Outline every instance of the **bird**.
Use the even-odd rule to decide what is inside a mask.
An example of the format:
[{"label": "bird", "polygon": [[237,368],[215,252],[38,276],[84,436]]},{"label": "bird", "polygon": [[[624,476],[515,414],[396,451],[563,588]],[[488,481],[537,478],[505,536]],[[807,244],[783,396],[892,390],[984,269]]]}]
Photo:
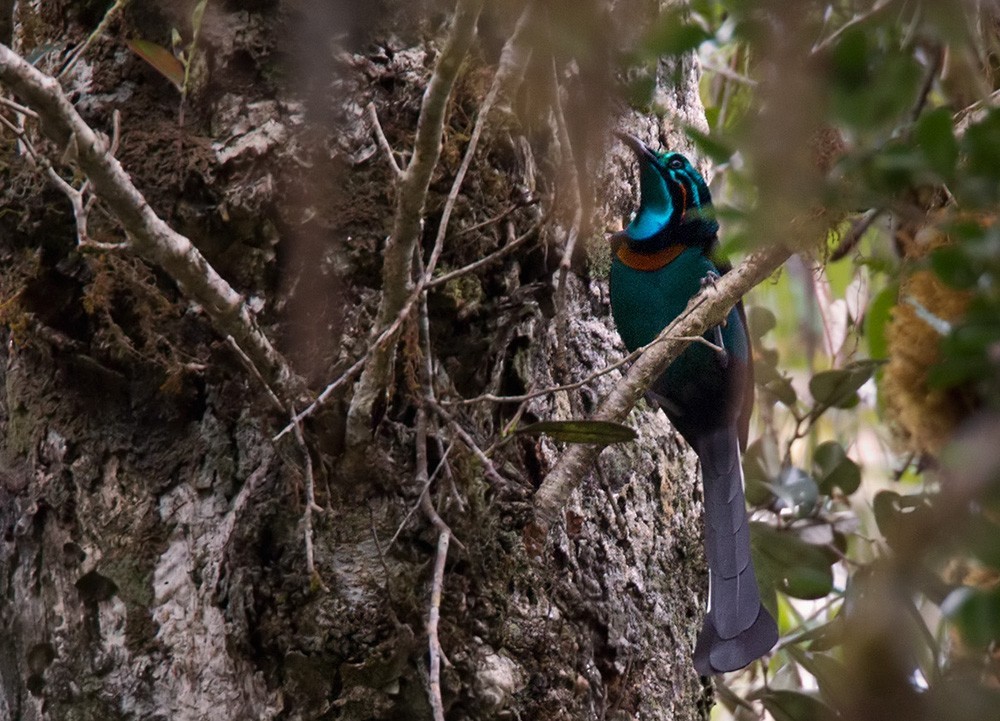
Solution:
[{"label": "bird", "polygon": [[[777,642],[778,632],[774,618],[762,604],[751,557],[749,527],[740,454],[745,449],[753,400],[753,375],[745,312],[741,300],[728,314],[723,323],[708,330],[704,337],[711,344],[691,343],[651,385],[645,396],[662,410],[699,458],[704,492],[705,524],[704,539],[709,575],[708,605],[693,653],[694,668],[703,676],[738,670],[767,654]],[[611,236],[610,300],[613,319],[623,343],[631,352],[648,344],[685,309],[690,299],[709,283],[714,284],[731,266],[717,257],[719,225],[714,214],[710,191],[702,175],[682,153],[657,152],[633,135],[620,133],[619,137],[633,152],[639,163],[640,204],[627,227]]]}]

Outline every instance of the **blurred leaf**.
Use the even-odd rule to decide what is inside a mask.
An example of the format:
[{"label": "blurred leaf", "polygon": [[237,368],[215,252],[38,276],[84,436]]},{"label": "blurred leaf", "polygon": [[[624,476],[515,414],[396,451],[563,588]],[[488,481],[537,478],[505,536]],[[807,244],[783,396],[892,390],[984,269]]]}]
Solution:
[{"label": "blurred leaf", "polygon": [[869,304],[865,316],[864,324],[870,357],[877,359],[885,359],[888,355],[888,345],[886,332],[891,316],[891,310],[896,304],[899,292],[898,284],[892,283],[880,291]]},{"label": "blurred leaf", "polygon": [[819,490],[815,481],[804,470],[791,466],[782,469],[776,483],[770,484],[765,484],[774,495],[783,501],[786,507],[793,510],[799,510],[801,514],[807,513],[813,509],[819,497]]},{"label": "blurred leaf", "polygon": [[937,248],[932,251],[930,257],[931,266],[935,273],[944,283],[957,289],[963,290],[974,287],[978,281],[980,272],[973,264],[966,252],[961,246],[951,245]]},{"label": "blurred leaf", "polygon": [[685,126],[685,131],[697,147],[716,164],[722,164],[728,162],[734,153],[734,149],[714,134],[707,134],[700,131],[696,128],[692,126]]},{"label": "blurred leaf", "polygon": [[127,45],[131,50],[172,83],[178,90],[182,90],[184,79],[184,68],[182,64],[169,50],[149,41],[138,39],[127,40]]},{"label": "blurred leaf", "polygon": [[983,590],[964,586],[954,590],[945,600],[941,607],[942,612],[956,625],[965,640],[973,646],[984,648],[1000,638],[1000,589]]},{"label": "blurred leaf", "polygon": [[609,421],[575,420],[567,421],[542,421],[517,429],[515,433],[535,435],[543,434],[551,437],[556,440],[571,443],[593,443],[605,445],[633,441],[637,436],[636,432],[627,426]]},{"label": "blurred leaf", "polygon": [[841,644],[846,634],[846,622],[844,616],[838,613],[833,619],[796,637],[796,641],[800,643],[809,643],[809,651],[816,652],[827,651]]},{"label": "blurred leaf", "polygon": [[872,507],[878,529],[886,539],[890,546],[895,546],[901,539],[910,538],[923,533],[922,526],[931,510],[927,496],[923,493],[904,495],[891,491],[880,491],[873,500]]},{"label": "blurred leaf", "polygon": [[867,36],[861,28],[854,27],[845,31],[832,50],[830,68],[834,82],[846,89],[859,89],[868,81],[869,71],[869,57]]},{"label": "blurred leaf", "polygon": [[827,721],[835,717],[830,707],[817,697],[803,692],[771,688],[763,691],[759,696],[765,708],[776,721]]},{"label": "blurred leaf", "polygon": [[777,322],[775,315],[772,311],[762,306],[755,305],[748,308],[746,312],[750,335],[754,339],[760,339],[768,333],[776,328]]},{"label": "blurred leaf", "polygon": [[832,111],[842,122],[864,134],[870,134],[884,128],[891,128],[904,122],[914,103],[923,74],[921,66],[910,54],[890,51],[877,47],[868,36],[869,29],[856,26],[844,32],[832,51],[829,66],[831,74],[830,93]]},{"label": "blurred leaf", "polygon": [[1000,180],[1000,112],[993,108],[983,119],[969,126],[963,137],[963,149],[968,158],[968,171],[974,174],[984,176],[993,180]]},{"label": "blurred leaf", "polygon": [[857,403],[856,393],[871,377],[879,362],[868,360],[850,362],[841,369],[835,369],[818,373],[811,378],[809,384],[810,392],[817,404],[837,408],[847,408]]},{"label": "blurred leaf", "polygon": [[766,585],[770,584],[791,597],[803,599],[819,599],[829,594],[833,590],[832,558],[823,549],[806,543],[789,533],[777,531],[764,524],[753,522],[751,526],[752,545],[758,578]]},{"label": "blurred leaf", "polygon": [[813,459],[815,474],[820,491],[827,495],[831,495],[835,487],[839,487],[845,495],[851,495],[858,489],[861,479],[860,469],[856,463],[848,457],[843,447],[837,441],[828,441],[821,444],[814,450]]},{"label": "blurred leaf", "polygon": [[916,124],[914,137],[927,162],[928,166],[942,178],[947,180],[953,177],[959,153],[958,145],[953,130],[951,109],[943,107],[924,114]]},{"label": "blurred leaf", "polygon": [[629,104],[632,108],[642,110],[648,109],[652,101],[656,87],[656,80],[655,76],[649,73],[638,73],[630,75],[626,83],[625,92]]},{"label": "blurred leaf", "polygon": [[807,671],[816,679],[820,692],[826,700],[834,703],[845,695],[850,690],[846,685],[849,675],[843,663],[836,659],[832,655],[823,653],[811,653],[790,645],[787,650],[799,665]]},{"label": "blurred leaf", "polygon": [[[769,487],[771,482],[777,475],[780,465],[772,449],[768,448],[766,439],[760,438],[751,443],[742,457],[744,473],[745,491],[748,502],[754,506],[766,506],[774,499]],[[773,473],[769,468],[774,467]]]},{"label": "blurred leaf", "polygon": [[644,47],[649,54],[656,56],[676,56],[695,49],[703,42],[714,37],[712,33],[694,22],[683,8],[670,8],[663,12],[644,43]]},{"label": "blurred leaf", "polygon": [[[774,399],[790,407],[796,404],[797,395],[789,379],[780,374],[775,366],[769,362],[771,354],[766,352],[759,355],[760,361],[754,367],[754,376],[755,384]],[[759,402],[768,400],[764,397],[760,397]]]},{"label": "blurred leaf", "polygon": [[963,528],[963,538],[959,540],[982,562],[996,569],[1000,569],[1000,525],[980,513],[973,513],[967,518]]}]

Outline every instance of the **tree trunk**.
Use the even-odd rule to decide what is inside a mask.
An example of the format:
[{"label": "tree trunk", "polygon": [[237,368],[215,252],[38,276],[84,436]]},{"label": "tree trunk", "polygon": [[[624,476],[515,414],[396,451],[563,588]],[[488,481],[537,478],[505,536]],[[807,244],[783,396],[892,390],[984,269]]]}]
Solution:
[{"label": "tree trunk", "polygon": [[[80,248],[70,203],[9,133],[3,136],[0,292],[4,363],[0,584],[0,719],[431,719],[427,624],[436,547],[444,523],[453,535],[440,591],[441,698],[447,719],[693,719],[706,717],[711,698],[690,664],[706,588],[701,546],[701,495],[694,459],[661,414],[640,408],[629,419],[640,438],[604,451],[539,550],[523,542],[533,492],[562,449],[548,438],[506,434],[512,422],[584,417],[619,377],[617,370],[582,388],[513,403],[454,403],[486,393],[510,396],[582,379],[618,360],[623,352],[609,315],[604,228],[631,208],[637,189],[630,158],[609,140],[615,124],[684,147],[677,120],[704,123],[692,64],[658,68],[657,117],[608,110],[611,52],[576,55],[535,38],[530,61],[499,97],[456,203],[438,273],[463,267],[538,226],[522,248],[428,291],[425,313],[402,325],[390,388],[383,395],[363,464],[342,464],[349,385],[304,422],[303,446],[290,434],[271,440],[287,422],[244,359],[167,275],[126,249]],[[391,165],[375,139],[369,102],[400,162],[413,141],[421,99],[448,26],[443,9],[380,1],[365,15],[310,2],[209,3],[198,25],[192,2],[126,6],[62,77],[62,85],[90,125],[112,136],[112,110],[121,111],[120,160],[156,212],[193,241],[219,273],[248,299],[272,339],[313,389],[320,389],[367,351],[379,301],[382,244],[392,228],[395,202]],[[449,102],[442,153],[427,196],[421,242],[425,260],[486,90],[520,8],[487,9]],[[102,19],[106,4],[63,1],[15,4],[11,46],[45,72],[56,74]],[[651,17],[653,3],[633,2],[604,15],[567,4],[572,31],[593,44],[628,41],[635,17]],[[170,47],[173,27],[190,62],[184,95],[162,74],[168,67],[128,49],[129,39]],[[91,240],[115,244],[128,240],[98,202],[88,217]],[[80,185],[64,163],[70,151],[40,139],[29,118],[26,131],[66,179]],[[311,467],[320,508],[306,513]],[[421,417],[431,434],[426,448],[415,448]],[[424,402],[428,382],[441,409]],[[558,26],[558,4],[542,22]],[[306,535],[316,567],[310,574]]]}]

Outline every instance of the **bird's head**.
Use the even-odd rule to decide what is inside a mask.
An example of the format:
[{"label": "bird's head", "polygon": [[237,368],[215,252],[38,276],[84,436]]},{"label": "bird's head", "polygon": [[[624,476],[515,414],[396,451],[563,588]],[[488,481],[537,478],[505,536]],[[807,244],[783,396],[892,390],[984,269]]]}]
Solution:
[{"label": "bird's head", "polygon": [[633,249],[641,249],[647,245],[652,252],[667,244],[680,243],[687,245],[710,246],[716,239],[719,226],[714,216],[710,192],[704,178],[685,156],[676,152],[656,152],[633,135],[619,133],[619,137],[637,156],[640,172],[640,205],[624,233]]}]

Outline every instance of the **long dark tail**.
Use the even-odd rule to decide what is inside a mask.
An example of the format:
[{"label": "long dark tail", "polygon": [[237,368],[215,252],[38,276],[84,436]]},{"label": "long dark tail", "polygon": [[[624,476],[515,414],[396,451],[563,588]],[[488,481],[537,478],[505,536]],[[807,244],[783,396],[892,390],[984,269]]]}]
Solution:
[{"label": "long dark tail", "polygon": [[701,675],[708,675],[740,669],[770,651],[776,643],[778,635],[775,621],[761,603],[750,553],[749,527],[746,510],[737,431],[734,423],[730,428],[721,428],[699,437],[694,444],[702,466],[705,503],[705,545],[710,574],[709,607],[694,651],[694,666]]}]

